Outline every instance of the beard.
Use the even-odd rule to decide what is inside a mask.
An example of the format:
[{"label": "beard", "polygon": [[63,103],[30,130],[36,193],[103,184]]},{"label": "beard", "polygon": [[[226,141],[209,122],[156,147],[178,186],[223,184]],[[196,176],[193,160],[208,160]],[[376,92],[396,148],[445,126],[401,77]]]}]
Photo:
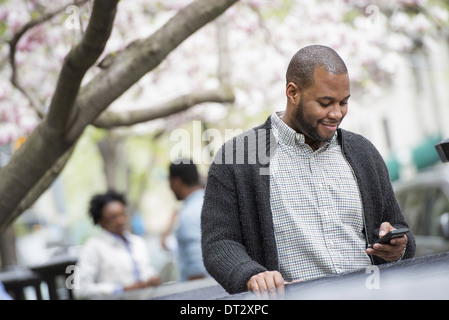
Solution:
[{"label": "beard", "polygon": [[321,119],[314,122],[308,121],[304,115],[304,106],[303,97],[301,96],[295,117],[297,124],[297,128],[301,130],[298,130],[307,137],[315,141],[324,142],[328,142],[332,139],[333,135],[329,137],[324,137],[319,134],[318,129],[318,124],[321,120]]}]

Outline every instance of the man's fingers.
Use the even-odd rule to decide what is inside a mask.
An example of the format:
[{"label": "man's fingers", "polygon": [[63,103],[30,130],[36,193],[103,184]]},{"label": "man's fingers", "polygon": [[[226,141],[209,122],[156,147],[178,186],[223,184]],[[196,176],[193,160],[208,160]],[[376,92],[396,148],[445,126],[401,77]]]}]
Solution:
[{"label": "man's fingers", "polygon": [[266,277],[265,278],[265,282],[267,289],[268,294],[270,298],[275,298],[280,297],[284,295],[284,280],[280,273],[279,272],[275,272]]},{"label": "man's fingers", "polygon": [[255,293],[257,298],[260,299],[268,299],[269,295],[268,294],[269,283],[268,285],[266,277],[268,276],[263,274],[259,274],[255,276],[254,280],[255,284],[253,286],[253,293]]},{"label": "man's fingers", "polygon": [[251,277],[247,284],[248,290],[250,290],[255,294],[257,298],[265,299],[278,297],[284,294],[284,280],[281,274],[277,271],[267,271],[258,274]]},{"label": "man's fingers", "polygon": [[267,287],[263,273],[260,273],[250,278],[250,279],[247,285],[249,290],[250,290],[255,294],[257,299],[267,299],[268,297]]},{"label": "man's fingers", "polygon": [[376,255],[388,261],[393,261],[397,260],[402,256],[407,244],[408,240],[407,235],[401,236],[403,237],[392,239],[389,244],[375,244],[373,248],[368,248],[367,251],[368,254]]},{"label": "man's fingers", "polygon": [[275,285],[277,289],[277,294],[281,297],[283,297],[285,292],[284,290],[286,289],[284,287],[285,283],[284,279],[282,276],[278,271],[276,275],[275,273]]},{"label": "man's fingers", "polygon": [[406,246],[407,242],[408,244],[408,239],[406,235],[403,236],[398,238],[394,238],[390,240],[390,244],[392,245],[401,246]]},{"label": "man's fingers", "polygon": [[256,298],[260,299],[260,292],[258,283],[256,279],[257,278],[252,277],[248,282],[247,284],[248,290],[253,292],[256,296]]}]

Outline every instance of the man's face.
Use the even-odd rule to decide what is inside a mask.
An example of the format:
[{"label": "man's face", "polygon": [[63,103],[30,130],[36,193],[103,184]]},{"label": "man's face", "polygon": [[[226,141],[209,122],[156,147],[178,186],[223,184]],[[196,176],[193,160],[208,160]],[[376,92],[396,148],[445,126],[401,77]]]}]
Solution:
[{"label": "man's face", "polygon": [[122,235],[127,227],[128,219],[125,206],[119,201],[111,201],[104,206],[102,210],[102,214],[99,223],[103,228],[109,231],[118,235]]},{"label": "man's face", "polygon": [[321,68],[316,68],[314,76],[314,84],[301,92],[295,84],[289,83],[287,87],[287,95],[290,103],[293,107],[290,112],[286,113],[286,123],[295,130],[304,134],[306,138],[305,142],[311,146],[314,151],[332,138],[339,125],[347,113],[348,105],[348,101],[350,94],[350,86],[348,74],[331,74]]}]

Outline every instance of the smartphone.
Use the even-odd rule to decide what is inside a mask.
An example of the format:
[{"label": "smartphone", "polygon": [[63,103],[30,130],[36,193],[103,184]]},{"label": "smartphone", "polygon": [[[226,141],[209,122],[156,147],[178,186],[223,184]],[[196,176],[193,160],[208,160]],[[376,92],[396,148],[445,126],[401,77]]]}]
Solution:
[{"label": "smartphone", "polygon": [[399,229],[393,230],[388,233],[381,238],[374,242],[370,247],[373,247],[375,243],[385,244],[389,243],[391,239],[401,237],[405,235],[410,230],[407,228],[401,228]]}]

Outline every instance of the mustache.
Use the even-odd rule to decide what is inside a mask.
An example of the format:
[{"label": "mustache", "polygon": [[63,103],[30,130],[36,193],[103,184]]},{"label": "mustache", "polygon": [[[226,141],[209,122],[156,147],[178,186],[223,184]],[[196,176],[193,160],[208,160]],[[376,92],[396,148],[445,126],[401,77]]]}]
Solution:
[{"label": "mustache", "polygon": [[338,125],[342,122],[340,121],[325,121],[321,120],[318,122],[324,125],[328,125],[333,126]]}]

